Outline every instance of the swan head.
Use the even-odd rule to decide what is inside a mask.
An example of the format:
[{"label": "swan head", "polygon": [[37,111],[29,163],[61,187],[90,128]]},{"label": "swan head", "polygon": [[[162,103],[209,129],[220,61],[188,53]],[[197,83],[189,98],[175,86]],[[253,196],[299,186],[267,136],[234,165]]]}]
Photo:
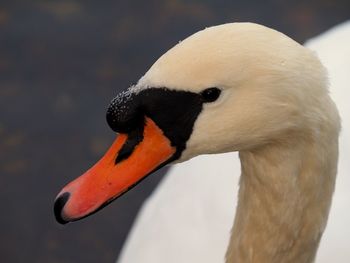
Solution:
[{"label": "swan head", "polygon": [[248,150],[275,142],[285,142],[296,137],[317,134],[323,125],[336,126],[336,112],[328,96],[326,72],[313,53],[283,34],[263,26],[250,23],[233,23],[207,28],[182,41],[159,58],[140,80],[133,86],[113,99],[107,111],[107,122],[113,130],[120,134],[115,142],[100,161],[83,175],[63,188],[55,201],[55,214],[58,221],[64,223],[82,218],[94,212],[125,192],[147,175],[169,163],[186,161],[196,155]]}]

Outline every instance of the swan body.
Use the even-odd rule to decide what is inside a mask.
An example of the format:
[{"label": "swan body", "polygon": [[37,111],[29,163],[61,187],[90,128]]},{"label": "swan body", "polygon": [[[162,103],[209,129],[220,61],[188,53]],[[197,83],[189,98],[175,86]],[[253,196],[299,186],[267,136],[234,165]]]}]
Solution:
[{"label": "swan body", "polygon": [[[107,122],[112,129],[120,134],[102,159],[83,175],[64,187],[56,199],[54,209],[57,220],[64,224],[90,215],[132,187],[148,174],[169,163],[182,162],[202,154],[213,154],[238,151],[241,165],[241,172],[235,218],[227,246],[226,263],[246,263],[250,262],[269,263],[313,263],[324,230],[326,226],[337,174],[338,148],[338,138],[340,127],[340,120],[337,109],[329,94],[327,72],[314,53],[278,31],[252,23],[231,23],[208,28],[194,34],[178,44],[158,59],[135,86],[113,99],[107,111]],[[174,228],[177,222],[173,221]]]},{"label": "swan body", "polygon": [[[240,172],[240,165],[238,156],[235,152],[216,155],[205,155],[199,156],[187,162],[173,166],[152,195],[144,204],[140,211],[119,258],[118,263],[149,262],[223,262],[226,248],[229,241],[229,234],[234,216],[237,201],[238,183]],[[347,247],[349,243],[350,230],[347,226],[350,219],[348,208],[350,197],[348,191],[350,180],[346,173],[350,170],[350,166],[346,159],[350,152],[350,145],[348,135],[350,128],[350,120],[346,117],[350,111],[348,102],[349,94],[348,90],[350,62],[350,51],[348,47],[350,43],[350,21],[335,28],[324,34],[307,42],[306,46],[315,51],[329,71],[331,84],[330,93],[338,106],[342,119],[342,132],[340,138],[339,174],[329,222],[321,244],[316,262],[323,263],[333,262],[344,263],[348,261],[350,253]],[[174,219],[177,223],[174,228]]]}]

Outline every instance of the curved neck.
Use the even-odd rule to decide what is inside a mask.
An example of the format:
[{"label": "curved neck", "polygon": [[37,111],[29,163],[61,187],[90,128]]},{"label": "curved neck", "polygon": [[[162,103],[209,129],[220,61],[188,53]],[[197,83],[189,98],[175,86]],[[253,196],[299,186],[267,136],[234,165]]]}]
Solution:
[{"label": "curved neck", "polygon": [[310,140],[297,141],[282,145],[269,145],[257,150],[240,152],[242,171],[240,182],[239,198],[234,225],[226,257],[226,263],[296,263],[308,263],[313,262],[323,232],[326,224],[335,181],[337,157],[337,140],[319,143]]}]

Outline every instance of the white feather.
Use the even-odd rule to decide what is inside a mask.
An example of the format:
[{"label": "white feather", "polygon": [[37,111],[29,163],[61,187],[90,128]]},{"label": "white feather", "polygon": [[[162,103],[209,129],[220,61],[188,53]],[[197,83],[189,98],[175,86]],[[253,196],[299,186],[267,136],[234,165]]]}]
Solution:
[{"label": "white feather", "polygon": [[[164,263],[223,262],[233,221],[237,199],[238,181],[240,174],[240,164],[236,153],[214,155],[197,157],[187,162],[173,166],[170,171],[141,209],[118,261],[120,263]],[[350,93],[349,89],[350,77],[350,21],[335,28],[308,42],[307,46],[316,51],[323,63],[329,71],[331,85],[330,92],[339,109],[342,120],[342,131],[340,139],[340,154],[337,183],[328,224],[320,246],[316,262],[323,263],[335,262],[340,263],[349,262],[350,254],[349,246],[350,242],[350,190],[350,164],[347,160],[350,155],[350,102]]]}]

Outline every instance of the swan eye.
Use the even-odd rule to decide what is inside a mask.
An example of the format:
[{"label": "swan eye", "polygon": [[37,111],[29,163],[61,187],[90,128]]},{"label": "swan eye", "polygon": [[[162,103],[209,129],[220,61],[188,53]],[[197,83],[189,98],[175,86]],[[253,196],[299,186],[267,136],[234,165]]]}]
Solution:
[{"label": "swan eye", "polygon": [[220,95],[221,91],[221,90],[215,87],[211,87],[213,88],[208,88],[199,93],[200,94],[205,102],[213,102],[217,100]]}]

